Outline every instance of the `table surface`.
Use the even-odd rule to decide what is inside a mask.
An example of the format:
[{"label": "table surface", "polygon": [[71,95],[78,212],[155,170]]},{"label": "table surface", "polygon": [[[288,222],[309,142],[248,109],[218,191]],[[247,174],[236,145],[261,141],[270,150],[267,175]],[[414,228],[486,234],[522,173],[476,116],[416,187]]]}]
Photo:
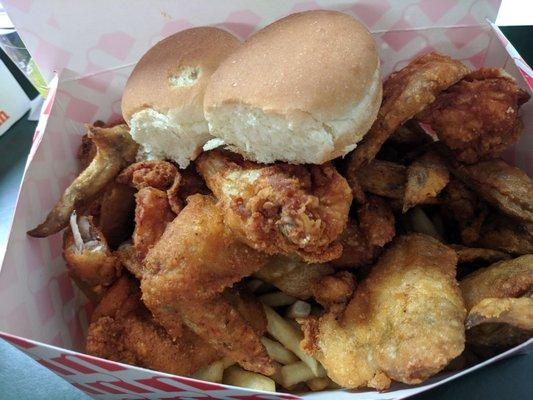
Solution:
[{"label": "table surface", "polygon": [[[524,399],[533,397],[533,381],[531,372],[533,368],[533,354],[529,353],[501,361],[422,394],[412,397],[418,400],[433,400],[466,399],[472,400],[507,399]],[[87,396],[4,341],[0,339],[0,399],[88,399]],[[7,239],[17,194],[36,123],[27,121],[25,116],[0,138],[0,252],[2,252]],[[531,66],[532,52],[530,41],[533,31],[533,27],[510,27],[502,29]]]}]

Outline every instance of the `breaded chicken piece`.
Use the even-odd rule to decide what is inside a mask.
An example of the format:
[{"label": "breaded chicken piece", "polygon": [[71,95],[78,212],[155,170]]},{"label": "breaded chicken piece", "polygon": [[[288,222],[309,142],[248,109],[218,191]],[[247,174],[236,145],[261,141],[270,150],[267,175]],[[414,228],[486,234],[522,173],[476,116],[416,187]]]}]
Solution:
[{"label": "breaded chicken piece", "polygon": [[128,184],[139,190],[146,187],[151,187],[163,190],[169,189],[172,185],[176,175],[179,175],[178,168],[169,162],[161,160],[152,160],[150,161],[143,161],[134,163],[123,170],[116,178],[117,182],[124,184]]},{"label": "breaded chicken piece", "polygon": [[486,248],[497,249],[515,255],[533,254],[533,223],[523,222],[498,214],[489,216],[486,221],[481,227],[477,241],[474,243],[478,246]]},{"label": "breaded chicken piece", "polygon": [[358,208],[357,213],[358,220],[350,219],[346,228],[339,238],[339,242],[342,244],[343,250],[341,257],[331,261],[330,264],[338,268],[355,268],[370,264],[376,259],[380,252],[382,247],[391,241],[395,235],[395,217],[390,207],[383,198],[372,195],[367,195],[364,203]]},{"label": "breaded chicken piece", "polygon": [[179,337],[171,338],[161,326],[157,324],[151,314],[140,300],[140,292],[138,282],[124,274],[107,292],[94,311],[87,335],[86,350],[88,354],[138,366],[178,375],[190,375],[200,368],[222,357],[222,355],[188,328],[183,326]]},{"label": "breaded chicken piece", "polygon": [[358,222],[354,219],[350,219],[346,228],[343,232],[338,240],[342,244],[343,250],[340,257],[330,262],[331,265],[337,268],[355,268],[370,264],[375,260],[379,252],[379,248],[375,246],[371,246],[368,242],[364,233],[361,229]]},{"label": "breaded chicken piece", "polygon": [[510,346],[518,344],[533,336],[533,300],[531,296],[533,289],[533,255],[529,254],[510,260],[501,261],[484,268],[478,269],[460,281],[460,286],[468,313],[466,321],[467,335],[467,342],[478,345],[489,346]]},{"label": "breaded chicken piece", "polygon": [[377,196],[367,196],[366,202],[358,209],[357,214],[361,230],[366,239],[367,243],[371,246],[382,247],[393,239],[396,233],[395,230],[395,218],[391,208],[385,200]]},{"label": "breaded chicken piece", "polygon": [[455,154],[460,161],[467,163],[474,163],[481,160],[497,157],[508,147],[519,139],[523,126],[518,114],[519,107],[529,99],[530,95],[518,86],[513,78],[500,68],[482,68],[467,75],[460,81],[438,96],[436,101],[418,117],[419,120],[430,125],[437,135]]},{"label": "breaded chicken piece", "polygon": [[70,219],[70,227],[64,232],[63,241],[63,256],[67,264],[69,274],[76,282],[81,284],[80,287],[90,299],[94,300],[100,297],[106,288],[114,282],[120,274],[121,268],[120,262],[110,249],[106,240],[102,233],[94,224],[92,216],[77,216],[74,212]]},{"label": "breaded chicken piece", "polygon": [[[265,374],[274,374],[274,364],[260,340],[260,335],[223,293],[225,289],[261,268],[268,261],[268,256],[253,249],[240,242],[224,223],[223,218],[212,197],[200,195],[189,196],[187,205],[167,227],[160,240],[149,251],[145,261],[145,269],[141,284],[144,302],[154,315],[157,320],[173,337],[182,320],[196,333],[218,350],[240,364],[247,369]],[[262,315],[261,307],[257,307],[258,313]]]},{"label": "breaded chicken piece", "polygon": [[449,183],[443,191],[442,199],[445,213],[450,215],[457,222],[462,243],[466,245],[471,245],[480,239],[480,233],[483,224],[488,214],[488,209],[485,203],[480,201],[477,195],[457,179],[452,177]]},{"label": "breaded chicken piece", "polygon": [[433,151],[429,151],[418,158],[407,168],[407,179],[402,211],[405,213],[407,210],[419,204],[423,204],[429,199],[435,198],[449,182],[449,172],[444,160],[439,154]]},{"label": "breaded chicken piece", "polygon": [[202,154],[196,162],[198,170],[218,200],[218,205],[224,216],[224,221],[243,242],[256,249],[271,254],[297,254],[305,261],[311,263],[322,263],[339,257],[342,250],[341,245],[335,241],[345,228],[352,198],[350,189],[346,181],[331,164],[302,166],[279,163],[272,165],[263,165],[243,160],[240,156],[219,150]]},{"label": "breaded chicken piece", "polygon": [[157,242],[163,233],[168,223],[172,221],[176,216],[170,206],[167,195],[164,191],[151,187],[144,187],[139,190],[135,196],[136,201],[135,216],[135,227],[133,235],[133,244],[139,253],[140,257],[143,258],[151,247]]},{"label": "breaded chicken piece", "polygon": [[365,279],[358,285],[352,298],[342,313],[335,307],[319,317],[311,317],[303,321],[305,337],[301,347],[320,361],[333,381],[345,388],[371,387],[381,390],[387,389],[393,380],[410,384],[418,384],[441,370],[464,350],[464,328],[465,308],[455,277],[457,258],[455,252],[431,237],[418,234],[413,234],[398,238],[381,257]]},{"label": "breaded chicken piece", "polygon": [[468,186],[475,191],[482,198],[505,214],[522,221],[533,223],[533,182],[525,172],[518,168],[514,167],[499,159],[484,161],[471,165],[458,165],[452,168],[452,172]]},{"label": "breaded chicken piece", "polygon": [[334,273],[334,269],[328,264],[309,264],[304,262],[295,256],[273,256],[261,269],[254,273],[254,276],[273,285],[283,292],[298,299],[305,300],[309,299],[312,295],[312,285],[321,278],[327,275]]},{"label": "breaded chicken piece", "polygon": [[438,53],[434,52],[419,56],[402,69],[391,74],[385,81],[383,85],[383,100],[376,120],[362,141],[350,156],[347,175],[355,175],[360,168],[372,161],[384,143],[398,127],[423,110],[434,101],[438,94],[458,81],[468,73],[468,69],[459,61]]},{"label": "breaded chicken piece", "polygon": [[459,282],[467,310],[469,310],[485,298],[489,298],[520,297],[526,295],[533,287],[533,255],[526,255],[510,260],[506,260],[495,263],[488,267],[479,269],[468,275]]}]

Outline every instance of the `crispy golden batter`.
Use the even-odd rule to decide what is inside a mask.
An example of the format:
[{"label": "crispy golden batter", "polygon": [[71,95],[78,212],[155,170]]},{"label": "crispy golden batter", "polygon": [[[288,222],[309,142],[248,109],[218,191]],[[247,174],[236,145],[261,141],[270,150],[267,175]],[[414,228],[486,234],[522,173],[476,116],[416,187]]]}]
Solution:
[{"label": "crispy golden batter", "polygon": [[503,346],[508,347],[521,343],[533,336],[533,298],[527,297],[520,298],[487,298],[482,300],[471,309],[466,320],[467,338],[467,342],[482,346],[499,347]]},{"label": "crispy golden batter", "polygon": [[467,166],[465,165],[458,165],[451,171],[481,197],[505,214],[523,221],[533,222],[533,182],[525,172],[515,167],[511,166],[502,160],[490,160]]},{"label": "crispy golden batter", "polygon": [[90,135],[86,134],[82,136],[81,143],[78,149],[77,156],[79,162],[80,168],[80,172],[86,169],[96,155],[97,150],[95,145],[89,136]]},{"label": "crispy golden batter", "polygon": [[326,262],[340,256],[342,249],[340,244],[334,242],[345,228],[352,198],[350,189],[346,181],[331,164],[305,166],[285,164],[264,165],[246,161],[238,156],[217,150],[201,155],[197,161],[197,169],[219,201],[218,205],[224,214],[224,221],[240,239],[255,249],[272,254],[286,254],[297,253],[305,262],[316,263]]},{"label": "crispy golden batter", "polygon": [[428,199],[435,198],[440,192],[449,182],[449,172],[445,163],[441,156],[435,152],[431,151],[424,154],[413,162],[407,169],[407,180],[403,205],[403,212],[419,204],[425,203]]},{"label": "crispy golden batter", "polygon": [[334,269],[326,264],[308,264],[302,261],[297,256],[278,256],[271,257],[267,264],[253,274],[254,276],[277,287],[281,291],[291,296],[304,300],[309,299],[312,295],[312,285],[322,277],[333,273]]},{"label": "crispy golden batter", "polygon": [[134,160],[138,146],[132,139],[127,125],[118,125],[112,128],[100,128],[88,125],[89,136],[96,146],[97,150],[96,155],[85,170],[80,174],[64,192],[61,198],[47,216],[44,222],[27,233],[31,236],[38,237],[45,237],[57,232],[67,226],[71,213],[84,202],[88,201],[102,190],[120,171]]},{"label": "crispy golden batter", "polygon": [[414,234],[398,238],[379,260],[366,279],[361,282],[343,313],[327,312],[319,318],[311,317],[304,321],[305,338],[302,344],[303,348],[320,361],[333,381],[346,388],[372,387],[381,390],[388,388],[392,380],[413,384],[419,383],[440,371],[454,358],[460,354],[464,347],[464,320],[466,312],[455,277],[457,258],[454,251],[428,236]]},{"label": "crispy golden batter", "polygon": [[340,257],[330,262],[330,264],[337,268],[355,268],[370,264],[374,261],[378,254],[379,247],[369,245],[366,238],[357,221],[352,219],[350,219],[346,228],[338,240],[342,244],[343,250]]},{"label": "crispy golden batter", "polygon": [[359,183],[364,191],[388,198],[403,200],[405,191],[405,185],[407,181],[407,170],[405,166],[388,161],[384,161],[375,159],[368,164],[362,167],[356,174]]},{"label": "crispy golden batter", "polygon": [[144,187],[139,190],[135,196],[136,201],[135,218],[135,229],[133,235],[133,243],[141,258],[144,258],[147,252],[159,239],[163,233],[168,223],[174,219],[175,215],[171,209],[168,200],[167,195],[164,191],[151,187]]},{"label": "crispy golden batter", "polygon": [[452,217],[457,222],[459,229],[462,243],[466,245],[473,245],[480,237],[480,231],[485,220],[488,214],[488,210],[485,204],[479,201],[475,193],[470,190],[459,180],[452,178],[446,187],[443,192],[443,201],[444,211]]},{"label": "crispy golden batter", "polygon": [[92,355],[178,375],[190,375],[200,368],[222,357],[220,353],[186,327],[182,327],[180,337],[171,338],[160,325],[155,322],[153,317],[140,300],[140,290],[137,282],[124,275],[106,292],[105,296],[94,311],[87,335],[86,352]]},{"label": "crispy golden batter", "polygon": [[460,285],[468,312],[466,323],[467,333],[467,341],[473,344],[487,346],[508,346],[515,345],[533,336],[533,299],[530,298],[533,287],[533,255],[525,255],[512,260],[501,261],[482,269],[478,269],[461,280]]},{"label": "crispy golden batter", "polygon": [[460,281],[460,285],[467,310],[471,309],[482,300],[486,298],[520,297],[526,294],[533,286],[533,255],[526,255],[510,260],[501,261],[485,268],[479,269],[468,275]]},{"label": "crispy golden batter", "polygon": [[393,239],[395,235],[395,218],[391,208],[384,199],[376,196],[367,196],[367,201],[358,209],[357,214],[360,228],[369,246],[374,247],[372,246],[382,247]]},{"label": "crispy golden batter", "polygon": [[355,279],[352,274],[346,271],[341,271],[335,274],[323,277],[321,280],[314,283],[312,289],[315,300],[330,312],[339,312],[342,310],[332,310],[332,307],[340,306],[343,309],[352,296],[356,286]]},{"label": "crispy golden batter", "polygon": [[102,294],[106,287],[112,284],[120,274],[121,269],[121,265],[119,261],[112,253],[105,238],[97,227],[93,224],[92,217],[80,216],[73,214],[71,218],[71,226],[65,232],[63,238],[63,256],[66,261],[70,276],[82,283],[82,289],[86,288],[90,291],[85,293],[92,299],[97,298]]},{"label": "crispy golden batter", "polygon": [[478,239],[475,243],[478,246],[487,248],[496,249],[509,253],[517,255],[529,254],[533,253],[533,224],[531,223],[517,221],[502,215],[493,215],[488,218],[486,223],[481,226],[481,230]]},{"label": "crispy golden batter", "polygon": [[134,190],[130,187],[116,182],[110,182],[106,188],[100,200],[100,207],[98,211],[98,219],[97,224],[112,249],[116,249],[122,242],[131,236],[133,229],[133,219],[135,204]]},{"label": "crispy golden batter", "polygon": [[456,251],[458,258],[458,264],[467,263],[475,263],[480,262],[493,263],[499,261],[510,259],[511,257],[510,255],[504,252],[498,250],[483,248],[477,248],[467,247],[460,245],[449,245]]},{"label": "crispy golden batter", "polygon": [[418,57],[401,70],[392,73],[384,83],[383,88],[383,100],[376,120],[362,142],[349,157],[348,175],[355,175],[360,168],[373,160],[383,144],[396,129],[414,116],[435,100],[436,96],[459,80],[468,73],[468,69],[460,62],[449,57],[438,53],[429,53]]},{"label": "crispy golden batter", "polygon": [[143,300],[159,322],[173,337],[178,322],[182,320],[195,332],[224,354],[241,364],[244,368],[266,374],[274,373],[274,363],[268,356],[258,334],[232,304],[222,294],[224,289],[261,268],[267,262],[268,256],[258,252],[241,243],[223,223],[223,217],[210,196],[195,195],[188,198],[188,204],[174,220],[168,225],[160,240],[150,250],[146,258],[146,267],[141,284],[143,295]]},{"label": "crispy golden batter", "polygon": [[150,161],[145,161],[134,163],[123,170],[116,179],[119,183],[127,184],[132,186],[139,190],[146,187],[152,187],[162,190],[166,190],[170,188],[174,182],[175,176],[179,174],[177,168],[169,162],[160,160],[154,160]]},{"label": "crispy golden batter", "polygon": [[430,125],[444,143],[453,150],[456,156],[461,162],[474,163],[480,160],[496,157],[517,140],[523,128],[522,124],[518,116],[518,108],[530,98],[529,94],[518,86],[514,80],[502,70],[497,68],[483,68],[467,75],[460,81],[438,96],[436,101],[417,118]]}]

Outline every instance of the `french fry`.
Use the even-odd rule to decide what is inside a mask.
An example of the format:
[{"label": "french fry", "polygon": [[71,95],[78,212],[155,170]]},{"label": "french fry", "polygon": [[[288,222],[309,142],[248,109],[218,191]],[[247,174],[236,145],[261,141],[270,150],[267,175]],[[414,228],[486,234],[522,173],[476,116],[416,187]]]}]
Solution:
[{"label": "french fry", "polygon": [[223,360],[218,360],[206,366],[201,368],[196,372],[192,376],[193,378],[206,381],[219,383],[222,382],[223,375],[224,371],[224,364]]},{"label": "french fry", "polygon": [[330,383],[330,380],[326,377],[318,377],[308,380],[306,383],[309,388],[313,391],[320,391],[326,389]]},{"label": "french fry", "polygon": [[305,363],[314,374],[314,375],[309,378],[320,376],[320,367],[317,361],[306,353],[300,348],[300,343],[303,338],[303,333],[269,307],[265,305],[263,305],[267,319],[267,332],[276,339]]},{"label": "french fry", "polygon": [[275,293],[270,293],[259,296],[259,299],[262,303],[271,307],[287,306],[293,304],[297,299],[282,292],[273,292]]},{"label": "french fry", "polygon": [[265,337],[262,337],[261,340],[266,349],[268,354],[273,359],[284,365],[293,363],[298,361],[298,357],[293,353],[284,347],[278,342],[277,342]]},{"label": "french fry", "polygon": [[431,236],[438,240],[443,241],[443,238],[442,238],[432,222],[422,208],[418,207],[414,207],[410,213],[410,220],[413,231]]},{"label": "french fry", "polygon": [[322,378],[326,377],[326,372],[323,368],[319,368],[316,374],[312,371],[306,363],[301,361],[295,363],[283,366],[280,371],[280,382],[282,386],[286,388],[291,387],[301,382],[308,381],[314,378]]},{"label": "french fry", "polygon": [[232,366],[224,371],[223,383],[230,385],[259,390],[275,392],[276,388],[275,382],[270,378],[263,375],[245,370],[237,366]]},{"label": "french fry", "polygon": [[295,319],[296,318],[303,318],[308,317],[311,311],[311,306],[309,303],[299,300],[298,300],[289,307],[286,313],[286,317],[289,318]]}]

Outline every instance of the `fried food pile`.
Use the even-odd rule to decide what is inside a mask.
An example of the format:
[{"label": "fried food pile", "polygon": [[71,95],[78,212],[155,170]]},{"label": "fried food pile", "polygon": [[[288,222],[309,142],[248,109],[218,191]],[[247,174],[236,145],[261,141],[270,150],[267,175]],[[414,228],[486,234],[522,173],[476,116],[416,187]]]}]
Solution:
[{"label": "fried food pile", "polygon": [[393,381],[416,385],[443,370],[466,366],[533,337],[533,183],[528,174],[500,159],[501,153],[518,139],[522,129],[518,108],[530,98],[507,73],[493,67],[471,71],[459,61],[434,52],[417,58],[384,81],[383,100],[376,121],[359,146],[348,157],[319,165],[259,164],[221,147],[204,152],[184,170],[169,160],[135,160],[136,147],[125,124],[113,126],[90,125],[79,152],[81,172],[40,226],[27,233],[40,238],[64,229],[63,252],[70,276],[95,305],[85,347],[89,354],[170,373],[263,390],[315,391],[338,387],[388,389]]}]

